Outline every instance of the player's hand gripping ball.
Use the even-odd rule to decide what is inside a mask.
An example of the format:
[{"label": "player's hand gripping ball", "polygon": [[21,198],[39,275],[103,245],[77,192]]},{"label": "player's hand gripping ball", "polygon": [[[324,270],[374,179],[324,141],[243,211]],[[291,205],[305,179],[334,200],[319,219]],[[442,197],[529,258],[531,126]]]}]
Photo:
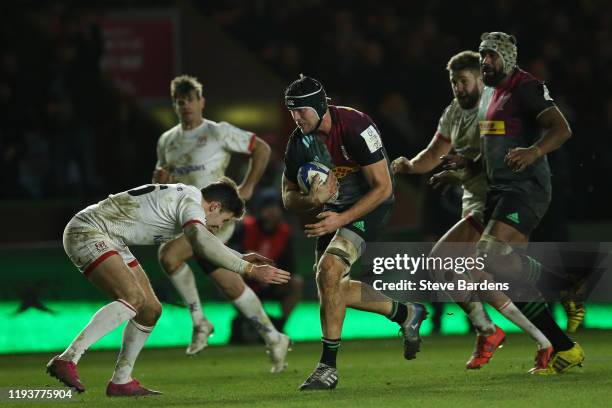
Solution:
[{"label": "player's hand gripping ball", "polygon": [[335,201],[338,197],[339,191],[337,180],[333,173],[328,167],[321,163],[312,161],[304,164],[299,168],[297,176],[298,185],[302,193],[310,196],[319,204]]}]

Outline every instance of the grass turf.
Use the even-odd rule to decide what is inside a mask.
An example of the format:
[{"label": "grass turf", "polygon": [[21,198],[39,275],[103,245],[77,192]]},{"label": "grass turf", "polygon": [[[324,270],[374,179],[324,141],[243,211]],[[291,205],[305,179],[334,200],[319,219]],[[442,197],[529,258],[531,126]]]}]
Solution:
[{"label": "grass turf", "polygon": [[481,370],[468,371],[463,366],[472,350],[473,338],[465,336],[425,337],[417,360],[405,361],[401,354],[401,340],[344,341],[339,356],[340,387],[333,391],[301,393],[296,389],[315,366],[320,350],[319,343],[298,343],[290,354],[288,370],[280,375],[268,374],[269,364],[262,346],[235,346],[211,347],[195,358],[187,358],[181,349],[145,349],[137,362],[135,375],[144,385],[164,392],[164,396],[135,399],[109,399],[104,394],[106,383],[112,371],[116,352],[98,351],[86,353],[79,366],[80,375],[88,391],[64,402],[58,400],[41,402],[8,400],[8,389],[29,389],[60,388],[60,384],[45,374],[44,369],[52,354],[0,355],[0,407],[50,406],[125,407],[145,406],[174,407],[218,406],[257,407],[359,407],[364,406],[405,407],[554,406],[589,407],[607,405],[612,384],[612,346],[609,341],[611,332],[591,331],[577,334],[576,338],[587,352],[586,367],[573,369],[566,374],[550,377],[537,377],[526,374],[535,354],[535,345],[524,335],[509,335],[505,347],[497,351],[492,362]]}]

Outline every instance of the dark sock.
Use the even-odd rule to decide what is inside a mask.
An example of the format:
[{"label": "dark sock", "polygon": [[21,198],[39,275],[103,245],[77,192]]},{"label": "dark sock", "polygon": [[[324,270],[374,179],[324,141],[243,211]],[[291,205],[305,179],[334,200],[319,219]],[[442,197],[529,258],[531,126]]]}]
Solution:
[{"label": "dark sock", "polygon": [[521,260],[523,270],[527,272],[527,281],[545,293],[558,293],[559,291],[571,289],[575,284],[574,280],[569,275],[556,273],[551,269],[545,266],[535,259],[522,253]]},{"label": "dark sock", "polygon": [[556,323],[552,317],[546,303],[539,302],[522,303],[514,303],[517,307],[525,316],[529,320],[548,338],[556,352],[568,350],[574,346],[573,342],[561,329]]},{"label": "dark sock", "polygon": [[406,305],[397,301],[393,301],[392,312],[387,318],[390,320],[395,322],[399,324],[403,324],[407,318],[408,310]]},{"label": "dark sock", "polygon": [[329,339],[322,337],[321,340],[323,347],[320,362],[321,363],[328,365],[335,368],[336,366],[336,361],[337,353],[339,349],[341,342],[341,338],[335,339]]}]

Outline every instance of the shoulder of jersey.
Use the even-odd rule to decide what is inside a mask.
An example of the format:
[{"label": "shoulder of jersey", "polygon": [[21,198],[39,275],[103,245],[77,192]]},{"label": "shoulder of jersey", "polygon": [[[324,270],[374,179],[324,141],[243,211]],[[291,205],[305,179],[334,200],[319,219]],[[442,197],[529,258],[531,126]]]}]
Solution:
[{"label": "shoulder of jersey", "polygon": [[530,73],[521,69],[519,69],[517,74],[513,81],[514,82],[513,87],[518,87],[522,85],[536,81],[539,83],[542,82],[533,75]]},{"label": "shoulder of jersey", "polygon": [[225,121],[217,122],[212,121],[208,121],[209,129],[210,129],[217,134],[223,137],[226,130],[236,128],[236,126],[235,126],[230,123]]},{"label": "shoulder of jersey", "polygon": [[177,125],[164,132],[160,137],[160,141],[161,140],[165,139],[178,132],[179,128],[180,128],[180,124],[177,124]]},{"label": "shoulder of jersey", "polygon": [[196,194],[201,195],[201,190],[194,186],[181,183],[176,183],[175,186],[178,192],[179,191],[184,191],[190,194]]},{"label": "shoulder of jersey", "polygon": [[444,113],[452,114],[454,113],[461,108],[456,98],[453,98],[447,107],[445,108]]},{"label": "shoulder of jersey", "polygon": [[337,114],[341,117],[355,117],[366,118],[370,119],[368,115],[358,110],[351,107],[343,106],[333,106],[337,109]]},{"label": "shoulder of jersey", "polygon": [[369,115],[353,108],[349,107],[341,106],[337,106],[337,115],[340,121],[343,121],[348,124],[356,130],[363,127],[364,129],[369,126],[375,123],[374,122]]}]

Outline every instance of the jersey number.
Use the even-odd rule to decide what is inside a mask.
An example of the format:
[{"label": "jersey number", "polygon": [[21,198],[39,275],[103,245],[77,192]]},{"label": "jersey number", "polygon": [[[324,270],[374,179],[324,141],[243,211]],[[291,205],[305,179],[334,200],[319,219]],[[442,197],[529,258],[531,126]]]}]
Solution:
[{"label": "jersey number", "polygon": [[[158,185],[145,185],[147,186],[139,187],[139,188],[127,191],[128,194],[132,196],[139,196],[150,193],[156,189]],[[159,185],[161,191],[162,190],[166,189],[169,187],[166,185]]]}]

